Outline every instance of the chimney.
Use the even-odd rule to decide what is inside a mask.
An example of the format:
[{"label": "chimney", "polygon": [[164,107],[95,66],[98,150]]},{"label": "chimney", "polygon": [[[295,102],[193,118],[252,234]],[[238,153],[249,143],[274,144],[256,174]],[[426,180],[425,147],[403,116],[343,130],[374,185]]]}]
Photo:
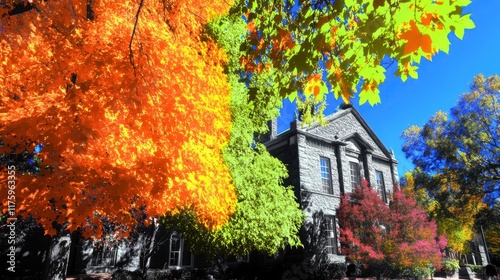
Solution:
[{"label": "chimney", "polygon": [[270,140],[276,139],[278,134],[278,130],[277,126],[278,126],[277,118],[275,118],[268,122],[268,123],[270,134]]},{"label": "chimney", "polygon": [[260,136],[260,140],[263,144],[264,143],[268,142],[276,138],[278,133],[277,132],[277,118],[275,118],[273,119],[268,121],[267,124],[269,130],[268,131],[268,132]]}]

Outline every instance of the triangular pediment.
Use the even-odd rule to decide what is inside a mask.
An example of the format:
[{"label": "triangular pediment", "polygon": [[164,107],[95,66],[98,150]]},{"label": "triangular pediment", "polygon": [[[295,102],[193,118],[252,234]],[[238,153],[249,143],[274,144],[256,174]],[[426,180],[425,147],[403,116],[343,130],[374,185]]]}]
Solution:
[{"label": "triangular pediment", "polygon": [[375,133],[357,111],[351,106],[344,106],[336,112],[324,118],[326,119],[327,124],[323,126],[318,124],[312,124],[311,126],[303,127],[300,129],[306,132],[326,139],[344,142],[348,148],[351,147],[351,149],[370,152],[380,158],[391,159],[392,155],[386,147],[382,143]]},{"label": "triangular pediment", "polygon": [[352,150],[354,150],[358,152],[363,152],[365,151],[372,152],[374,149],[371,144],[367,141],[357,132],[356,132],[342,140],[347,144],[346,147]]}]

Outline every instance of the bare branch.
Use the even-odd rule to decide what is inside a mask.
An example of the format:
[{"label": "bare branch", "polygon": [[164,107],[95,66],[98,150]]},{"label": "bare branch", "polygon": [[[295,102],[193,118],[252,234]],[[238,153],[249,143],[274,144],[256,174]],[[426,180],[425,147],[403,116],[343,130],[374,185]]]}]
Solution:
[{"label": "bare branch", "polygon": [[134,61],[134,57],[132,47],[133,41],[136,31],[138,23],[140,13],[144,3],[144,0],[141,0],[135,17],[135,21],[129,45],[129,54],[130,62],[134,70],[134,75],[136,72],[136,67]]},{"label": "bare branch", "polygon": [[10,9],[8,13],[2,15],[4,16],[1,17],[10,16],[11,16],[27,12],[33,9],[36,9],[35,5],[31,3],[27,2],[25,6],[25,1],[21,1],[15,4],[14,4],[12,9]]}]

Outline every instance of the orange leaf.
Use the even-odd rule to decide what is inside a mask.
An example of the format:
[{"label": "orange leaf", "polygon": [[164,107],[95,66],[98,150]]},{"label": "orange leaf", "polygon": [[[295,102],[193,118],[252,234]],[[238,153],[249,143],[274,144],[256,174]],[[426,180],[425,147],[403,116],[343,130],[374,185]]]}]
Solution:
[{"label": "orange leaf", "polygon": [[432,40],[430,36],[431,35],[426,34],[422,36],[420,40],[421,41],[420,45],[422,49],[425,53],[432,53]]},{"label": "orange leaf", "polygon": [[314,86],[313,94],[315,97],[319,95],[320,93],[320,87],[317,85]]},{"label": "orange leaf", "polygon": [[402,33],[400,36],[401,39],[405,39],[407,42],[404,49],[404,56],[418,50],[420,47],[425,52],[429,53],[432,52],[432,40],[428,34],[423,35],[420,31],[416,25],[414,20],[410,20],[410,29]]},{"label": "orange leaf", "polygon": [[256,28],[255,24],[252,20],[252,22],[249,22],[246,27],[248,31],[252,33],[255,32]]}]

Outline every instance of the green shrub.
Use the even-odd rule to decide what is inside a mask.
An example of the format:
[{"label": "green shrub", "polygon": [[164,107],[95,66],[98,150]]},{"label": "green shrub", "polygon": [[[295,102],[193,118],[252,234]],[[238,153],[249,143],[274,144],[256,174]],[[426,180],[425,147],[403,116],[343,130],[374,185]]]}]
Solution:
[{"label": "green shrub", "polygon": [[429,267],[424,267],[404,268],[406,269],[401,270],[397,278],[401,278],[420,279],[427,279],[431,278],[434,274],[435,270],[435,268],[428,266]]},{"label": "green shrub", "polygon": [[115,280],[138,280],[142,279],[142,274],[139,272],[141,271],[134,271],[134,272],[126,270],[116,270],[112,275],[112,279]]},{"label": "green shrub", "polygon": [[483,269],[483,266],[479,265],[469,265],[469,266],[471,270],[472,271],[476,273],[482,273]]},{"label": "green shrub", "polygon": [[451,276],[452,275],[460,268],[459,261],[455,259],[447,259],[442,262],[444,271],[445,271],[447,275]]}]

